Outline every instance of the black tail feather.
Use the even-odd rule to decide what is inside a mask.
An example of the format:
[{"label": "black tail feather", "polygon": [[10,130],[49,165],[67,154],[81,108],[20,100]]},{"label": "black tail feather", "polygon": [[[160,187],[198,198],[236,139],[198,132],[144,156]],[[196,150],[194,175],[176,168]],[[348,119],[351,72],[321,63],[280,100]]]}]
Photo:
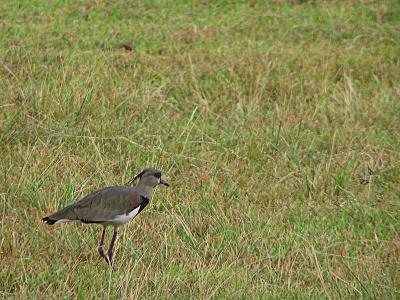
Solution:
[{"label": "black tail feather", "polygon": [[51,219],[48,217],[44,217],[42,220],[45,224],[50,225],[56,224],[55,223],[59,220]]}]

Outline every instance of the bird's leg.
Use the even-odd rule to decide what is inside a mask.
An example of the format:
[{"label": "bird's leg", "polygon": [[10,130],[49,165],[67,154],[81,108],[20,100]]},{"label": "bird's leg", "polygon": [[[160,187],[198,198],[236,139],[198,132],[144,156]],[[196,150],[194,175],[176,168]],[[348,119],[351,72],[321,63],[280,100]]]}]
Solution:
[{"label": "bird's leg", "polygon": [[107,227],[103,226],[103,229],[100,241],[98,248],[99,255],[107,261],[107,263],[109,263],[108,258],[104,253],[104,248],[103,250],[104,245],[104,241],[106,232],[106,228]]},{"label": "bird's leg", "polygon": [[108,261],[111,268],[113,268],[113,260],[112,262],[113,250],[114,245],[117,235],[117,228],[114,228],[114,232],[112,238],[108,251]]}]

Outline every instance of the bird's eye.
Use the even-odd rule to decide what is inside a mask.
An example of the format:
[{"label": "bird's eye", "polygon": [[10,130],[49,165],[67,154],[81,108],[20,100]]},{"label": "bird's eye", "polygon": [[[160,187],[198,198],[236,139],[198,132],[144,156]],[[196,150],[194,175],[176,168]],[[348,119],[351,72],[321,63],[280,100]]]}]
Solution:
[{"label": "bird's eye", "polygon": [[161,178],[161,173],[156,173],[153,175],[157,178]]}]

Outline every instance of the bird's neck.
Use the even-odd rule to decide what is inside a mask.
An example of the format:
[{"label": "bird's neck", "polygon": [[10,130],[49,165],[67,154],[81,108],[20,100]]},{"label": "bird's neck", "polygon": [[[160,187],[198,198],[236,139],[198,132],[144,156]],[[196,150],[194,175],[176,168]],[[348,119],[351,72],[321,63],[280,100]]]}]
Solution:
[{"label": "bird's neck", "polygon": [[141,195],[149,199],[149,201],[152,197],[153,192],[153,188],[148,186],[143,185],[141,186],[140,187]]}]

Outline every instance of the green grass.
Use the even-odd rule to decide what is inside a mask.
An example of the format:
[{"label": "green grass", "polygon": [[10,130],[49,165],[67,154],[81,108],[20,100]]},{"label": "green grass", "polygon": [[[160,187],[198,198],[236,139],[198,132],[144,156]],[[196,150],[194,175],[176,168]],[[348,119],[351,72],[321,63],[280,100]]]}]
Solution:
[{"label": "green grass", "polygon": [[[359,298],[394,299],[400,297],[400,79],[400,5],[398,1],[254,1],[243,3],[238,1],[166,2],[139,3],[124,1],[95,2],[91,1],[5,1],[0,6],[0,298],[51,298],[172,299]],[[173,185],[168,189],[158,189],[151,203],[139,217],[124,227],[117,243],[114,273],[97,255],[100,227],[75,224],[47,227],[40,222],[42,217],[98,188],[125,183],[144,167],[160,167]],[[131,45],[132,52],[118,48],[122,44]]]}]

